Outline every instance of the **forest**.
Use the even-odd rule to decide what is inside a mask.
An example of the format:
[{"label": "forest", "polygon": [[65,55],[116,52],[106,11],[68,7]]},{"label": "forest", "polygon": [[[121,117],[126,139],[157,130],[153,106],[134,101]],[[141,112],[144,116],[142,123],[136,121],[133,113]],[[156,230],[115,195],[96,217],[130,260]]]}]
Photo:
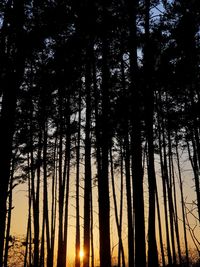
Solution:
[{"label": "forest", "polygon": [[[200,0],[83,0],[0,0],[0,267],[163,267],[200,267]],[[23,234],[14,231],[19,226],[23,225]]]}]

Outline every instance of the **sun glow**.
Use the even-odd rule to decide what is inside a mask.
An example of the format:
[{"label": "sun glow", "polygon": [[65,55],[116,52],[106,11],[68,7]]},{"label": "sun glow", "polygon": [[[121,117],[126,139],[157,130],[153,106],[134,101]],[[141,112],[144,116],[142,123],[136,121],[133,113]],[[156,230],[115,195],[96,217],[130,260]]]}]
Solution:
[{"label": "sun glow", "polygon": [[82,250],[80,250],[79,255],[80,259],[83,259],[84,257],[84,251]]}]

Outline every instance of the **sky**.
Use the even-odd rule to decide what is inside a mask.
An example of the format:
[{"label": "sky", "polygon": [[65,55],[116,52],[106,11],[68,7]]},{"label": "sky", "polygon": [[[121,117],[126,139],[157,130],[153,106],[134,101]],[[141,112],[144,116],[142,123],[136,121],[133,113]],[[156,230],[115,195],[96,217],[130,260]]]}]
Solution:
[{"label": "sky", "polygon": [[[11,234],[20,238],[24,238],[26,235],[28,210],[28,206],[27,183],[18,186],[14,189],[13,198],[12,225]],[[69,212],[68,246],[68,259],[72,266],[75,256],[75,214],[76,210],[75,203],[75,179],[72,173],[71,178],[70,189]],[[182,158],[181,165],[183,180],[184,195],[187,203],[192,203],[196,198],[194,188],[194,184],[192,172],[189,162]],[[98,264],[99,237],[98,230],[98,199],[97,186],[93,186],[93,209],[94,223],[93,227],[94,239],[94,243],[96,262]],[[117,232],[114,214],[114,210],[113,197],[110,198],[111,214],[110,220],[111,242],[111,250],[113,259],[117,259],[118,245]],[[160,175],[160,169],[158,160],[156,157],[157,181],[160,205],[161,215],[164,223],[164,210],[162,189],[162,185]],[[81,246],[83,246],[83,180],[83,175],[82,173],[80,188],[80,213],[81,235]],[[122,228],[124,246],[126,255],[127,240],[126,199],[126,195],[124,190],[123,230]],[[183,235],[181,215],[181,208],[179,184],[176,178],[176,186],[177,204],[179,212],[179,222],[181,241],[183,245]],[[148,184],[146,174],[144,177],[144,192],[146,223],[146,237],[148,228],[147,224],[148,212]],[[120,198],[120,177],[115,176],[115,187],[118,201]],[[189,216],[190,222],[193,227],[196,223],[193,216]],[[194,246],[188,232],[189,246],[192,250]],[[196,235],[200,237],[200,230],[198,226],[196,230]],[[164,225],[162,225],[163,229],[163,238],[165,239]],[[110,193],[112,197],[111,183],[110,185]],[[176,175],[178,174],[176,168],[175,170]],[[52,198],[49,196],[49,202]],[[92,172],[95,176],[95,171]],[[158,249],[159,247],[159,240],[158,242]]]}]

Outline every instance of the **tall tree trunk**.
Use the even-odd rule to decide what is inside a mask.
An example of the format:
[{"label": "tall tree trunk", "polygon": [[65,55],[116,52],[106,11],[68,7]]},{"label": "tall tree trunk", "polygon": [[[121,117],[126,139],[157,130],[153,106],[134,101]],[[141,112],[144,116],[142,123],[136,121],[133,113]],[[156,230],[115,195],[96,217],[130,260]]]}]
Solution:
[{"label": "tall tree trunk", "polygon": [[193,131],[191,131],[192,143],[192,149],[193,153],[191,153],[191,150],[190,145],[188,141],[187,142],[189,157],[192,167],[194,175],[195,187],[196,192],[197,206],[199,218],[199,222],[200,220],[200,188],[199,173],[199,169],[197,155],[197,150],[196,145],[194,140]]},{"label": "tall tree trunk", "polygon": [[101,152],[101,170],[98,174],[98,185],[99,207],[99,226],[100,248],[100,263],[101,267],[111,267],[111,257],[110,234],[110,212],[109,189],[109,178],[108,171],[109,163],[108,159],[109,143],[110,136],[109,135],[109,81],[108,55],[109,50],[108,43],[108,33],[107,29],[108,17],[107,3],[103,3],[102,7],[103,11],[102,34],[102,87],[101,85],[102,93],[102,121],[101,130],[102,134],[100,142]]},{"label": "tall tree trunk", "polygon": [[55,138],[54,152],[53,155],[53,168],[51,190],[52,197],[51,208],[51,228],[50,235],[51,237],[50,242],[49,261],[49,266],[52,267],[54,266],[54,257],[55,239],[55,233],[57,214],[57,159],[56,161],[57,155],[57,135]]},{"label": "tall tree trunk", "polygon": [[[32,200],[31,202],[32,196],[32,186],[31,182],[32,178],[31,171],[29,171],[28,176],[28,191],[29,195],[28,210],[28,219],[27,236],[27,260],[30,267],[32,264],[32,222]],[[29,153],[28,156],[28,169],[32,170],[31,169],[32,161],[30,163]]]},{"label": "tall tree trunk", "polygon": [[160,247],[161,251],[162,265],[164,267],[166,266],[165,261],[165,256],[163,243],[162,230],[162,223],[161,219],[160,210],[159,200],[157,186],[156,189],[156,203],[157,209],[158,223],[159,233]]},{"label": "tall tree trunk", "polygon": [[[124,155],[125,167],[126,187],[126,191],[127,211],[128,231],[128,266],[130,267],[134,267],[134,243],[133,218],[132,196],[131,193],[131,185],[130,164],[130,151],[129,130],[129,122],[128,118],[126,118],[123,125],[124,131]],[[123,96],[125,100],[125,104],[123,108],[124,108],[125,106],[127,114],[129,111],[129,106],[127,105],[128,93],[127,95],[126,84],[125,73],[123,55],[122,44],[121,47],[121,65],[120,63],[122,79]]]},{"label": "tall tree trunk", "polygon": [[[42,150],[42,131],[41,127],[39,130],[38,137],[38,147],[36,163],[37,169],[36,168],[37,174],[37,179],[35,184],[35,180],[34,159],[33,152],[34,154],[33,147],[34,147],[33,140],[34,139],[33,132],[33,120],[32,122],[33,116],[33,105],[31,100],[30,107],[31,105],[30,124],[30,138],[31,160],[31,189],[33,208],[33,218],[34,238],[34,250],[33,261],[35,266],[39,266],[39,236],[40,232],[39,225],[40,220],[39,216],[40,208],[40,190],[41,168],[42,156],[41,158]],[[39,121],[39,125],[41,126],[41,121]]]},{"label": "tall tree trunk", "polygon": [[[9,22],[12,30],[10,34],[14,36],[7,36],[7,38],[11,38],[16,51],[12,59],[13,64],[9,63],[10,65],[6,71],[6,75],[5,82],[3,90],[2,103],[0,122],[0,129],[1,127],[0,136],[0,265],[3,265],[4,238],[5,234],[6,212],[7,193],[9,184],[10,176],[10,165],[12,154],[12,144],[15,125],[15,113],[16,109],[17,97],[24,71],[24,67],[25,57],[23,52],[24,38],[23,26],[24,24],[24,0],[15,0],[13,4],[13,8],[7,11],[10,12],[14,15],[8,14],[4,14],[10,16],[11,20]],[[10,51],[7,51],[7,55],[9,55]]]},{"label": "tall tree trunk", "polygon": [[[59,154],[59,172],[58,176],[59,184],[59,197],[58,206],[59,204],[58,215],[59,220],[58,223],[58,244],[57,261],[57,267],[62,267],[61,256],[62,258],[63,252],[62,254],[63,238],[63,204],[64,202],[62,178],[62,173],[60,169],[61,169],[62,164],[60,158],[62,159],[62,153],[60,149]],[[59,146],[61,150],[61,145],[59,145]],[[61,139],[60,142],[62,142]]]},{"label": "tall tree trunk", "polygon": [[[123,267],[125,264],[125,259],[123,245],[122,240],[121,225],[122,215],[121,217],[122,208],[122,204],[120,203],[120,220],[118,217],[117,201],[116,197],[115,186],[114,172],[113,165],[113,160],[112,151],[110,147],[110,163],[111,175],[112,191],[114,204],[115,218],[117,229],[119,241],[118,256],[118,265],[119,267],[121,266],[120,261],[121,263],[121,255],[122,253]],[[121,185],[123,190],[123,180],[121,180]],[[122,196],[119,201],[122,202]],[[121,190],[121,193],[123,197],[123,193]],[[123,158],[121,158],[121,161],[123,161]],[[123,172],[122,168],[121,171],[122,172]]]},{"label": "tall tree trunk", "polygon": [[58,198],[58,217],[59,221],[58,226],[58,242],[57,261],[57,267],[61,267],[64,265],[63,264],[62,260],[64,255],[63,248],[63,224],[64,204],[64,193],[65,191],[63,177],[63,134],[64,130],[63,123],[63,90],[59,88],[59,94],[58,99],[59,103],[59,126],[58,124],[59,137],[58,162],[59,160],[58,171],[58,191],[59,189]]},{"label": "tall tree trunk", "polygon": [[87,59],[86,61],[85,78],[86,102],[86,115],[85,136],[85,175],[84,196],[84,251],[85,255],[83,259],[83,267],[89,267],[90,259],[90,211],[91,203],[90,205],[91,199],[91,182],[92,178],[91,169],[91,119],[91,84],[92,80],[91,73],[91,51],[93,47],[89,42],[87,49],[86,55]]},{"label": "tall tree trunk", "polygon": [[178,218],[177,202],[176,191],[175,176],[174,171],[174,167],[172,151],[171,145],[170,134],[169,135],[168,139],[169,141],[167,142],[170,142],[169,162],[169,166],[171,170],[171,174],[170,174],[172,178],[171,177],[172,181],[173,194],[174,206],[174,222],[175,230],[177,245],[178,254],[179,260],[179,264],[182,264],[181,248],[180,241],[179,229]]},{"label": "tall tree trunk", "polygon": [[173,218],[174,214],[174,209],[173,205],[172,192],[171,184],[169,178],[170,178],[169,175],[167,161],[166,141],[164,126],[163,124],[162,128],[163,140],[163,159],[164,177],[165,183],[168,199],[169,220],[170,232],[171,239],[172,253],[173,264],[176,264],[177,260],[176,259],[175,240],[174,233],[174,222]]},{"label": "tall tree trunk", "polygon": [[47,180],[48,176],[47,171],[47,141],[48,135],[47,137],[48,125],[48,121],[46,122],[45,120],[43,128],[44,136],[43,156],[43,182],[44,186],[43,193],[43,212],[45,223],[46,237],[45,242],[46,240],[47,261],[47,267],[50,267],[50,259],[49,254],[51,249],[50,242],[50,232],[49,221],[48,200],[48,185]]},{"label": "tall tree trunk", "polygon": [[63,260],[63,265],[61,266],[66,266],[67,264],[67,250],[68,242],[67,244],[68,232],[68,224],[69,196],[70,175],[70,171],[71,153],[71,137],[70,118],[70,109],[69,105],[70,101],[70,95],[68,95],[66,106],[68,107],[66,110],[66,115],[65,113],[66,119],[66,135],[65,154],[65,160],[63,178],[64,182],[65,194],[65,203],[64,222],[64,230],[63,249],[63,256],[62,254]]},{"label": "tall tree trunk", "polygon": [[13,156],[12,162],[11,175],[10,179],[9,192],[8,213],[7,220],[6,238],[5,244],[4,261],[4,267],[7,267],[8,265],[8,258],[9,246],[10,236],[11,222],[12,208],[13,192],[13,187],[14,171],[15,159]]},{"label": "tall tree trunk", "polygon": [[94,256],[95,258],[94,251],[94,242],[93,227],[94,227],[93,220],[94,222],[93,217],[93,196],[92,187],[91,189],[91,205],[90,209],[91,213],[91,223],[90,230],[91,234],[90,232],[91,238],[91,267],[92,267],[96,266],[94,264]]},{"label": "tall tree trunk", "polygon": [[79,257],[80,249],[80,225],[79,198],[79,191],[80,173],[80,151],[81,125],[81,90],[80,88],[79,95],[79,101],[78,120],[78,131],[77,138],[76,157],[76,232],[75,251],[75,267],[80,267],[80,255]]},{"label": "tall tree trunk", "polygon": [[26,237],[24,245],[25,247],[24,262],[23,266],[26,267],[27,267],[28,252],[28,248],[29,234],[29,230],[31,226],[29,225],[31,225],[30,221],[30,217],[28,214],[28,219],[26,233]]},{"label": "tall tree trunk", "polygon": [[184,241],[185,249],[186,263],[186,267],[189,267],[189,263],[188,246],[187,236],[186,227],[185,212],[184,201],[183,184],[181,170],[180,164],[180,160],[178,146],[178,137],[176,132],[176,138],[175,136],[176,144],[175,143],[176,151],[176,155],[178,171],[179,182],[181,195],[181,205],[182,215],[183,223]]},{"label": "tall tree trunk", "polygon": [[120,204],[119,221],[119,241],[118,258],[118,264],[120,267],[121,257],[122,255],[122,267],[125,267],[125,257],[123,245],[122,238],[122,228],[123,210],[123,206],[124,188],[124,176],[123,171],[124,173],[123,156],[123,150],[122,145],[120,145],[121,155],[121,169],[120,174],[121,178],[120,185],[121,185],[120,190],[121,191],[120,198]]},{"label": "tall tree trunk", "polygon": [[165,223],[166,237],[167,249],[167,253],[168,263],[171,267],[172,263],[172,259],[170,243],[169,230],[168,214],[167,205],[167,193],[165,179],[165,173],[164,164],[163,153],[162,146],[163,148],[163,143],[165,144],[162,139],[162,131],[161,127],[163,127],[162,122],[160,115],[161,110],[160,109],[160,105],[159,101],[161,101],[161,96],[159,95],[157,99],[157,103],[156,104],[157,108],[158,124],[158,131],[159,149],[160,160],[161,170],[162,181],[163,195],[164,207]]},{"label": "tall tree trunk", "polygon": [[128,134],[125,134],[125,164],[126,182],[126,191],[127,207],[127,211],[128,229],[128,265],[129,267],[134,266],[134,257],[133,230],[133,217],[132,198],[131,191],[130,164],[130,156]]},{"label": "tall tree trunk", "polygon": [[138,5],[138,0],[127,0],[127,10],[129,15],[130,35],[129,43],[130,51],[130,85],[132,105],[132,119],[131,124],[132,128],[131,141],[132,167],[133,191],[133,198],[135,217],[135,267],[146,267],[146,259],[145,236],[144,206],[143,187],[143,177],[142,156],[141,133],[141,112],[140,108],[141,104],[140,100],[138,76],[137,48],[137,35],[136,16]]},{"label": "tall tree trunk", "polygon": [[[93,60],[92,64],[93,74],[92,73],[94,88],[94,102],[95,120],[95,134],[96,140],[95,144],[96,154],[97,174],[98,180],[99,181],[101,175],[102,161],[101,154],[100,141],[101,137],[100,128],[100,117],[98,108],[99,104],[99,95],[97,83],[97,77],[96,64],[96,60],[94,50],[93,52]],[[100,193],[99,188],[99,184],[98,187],[98,194]]]},{"label": "tall tree trunk", "polygon": [[149,206],[148,229],[148,265],[149,267],[153,266],[158,267],[158,257],[156,237],[155,224],[155,203],[156,183],[156,179],[154,159],[154,151],[153,128],[154,106],[154,90],[153,92],[151,77],[152,77],[153,59],[151,55],[151,44],[149,28],[149,24],[150,0],[145,0],[145,34],[144,57],[144,66],[145,88],[145,98],[146,120],[146,131],[148,148],[147,159],[148,176],[149,194]]}]

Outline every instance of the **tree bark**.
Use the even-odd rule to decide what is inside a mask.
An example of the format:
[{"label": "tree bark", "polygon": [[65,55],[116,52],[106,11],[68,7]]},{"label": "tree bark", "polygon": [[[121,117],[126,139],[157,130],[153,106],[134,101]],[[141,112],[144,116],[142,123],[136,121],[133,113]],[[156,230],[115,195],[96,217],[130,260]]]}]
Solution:
[{"label": "tree bark", "polygon": [[132,170],[133,188],[133,198],[135,217],[135,267],[146,267],[145,229],[144,210],[143,183],[143,176],[142,155],[141,132],[141,112],[140,108],[141,106],[139,89],[138,73],[137,50],[137,37],[136,14],[138,6],[138,0],[127,0],[127,10],[129,15],[130,35],[129,41],[130,61],[130,88],[132,104],[132,108],[131,117],[132,115],[131,124],[132,128],[131,139]]},{"label": "tree bark", "polygon": [[183,184],[182,177],[180,164],[180,160],[178,146],[178,137],[176,132],[175,142],[176,141],[175,147],[176,149],[176,153],[177,163],[178,171],[179,183],[181,195],[181,206],[183,222],[184,241],[185,249],[186,263],[186,267],[189,267],[189,263],[188,246],[187,236],[186,227],[185,213],[184,200]]},{"label": "tree bark", "polygon": [[86,61],[85,78],[86,101],[86,115],[85,136],[85,175],[84,196],[84,251],[85,255],[83,261],[83,267],[89,267],[90,261],[90,223],[91,191],[91,182],[92,178],[91,167],[91,116],[91,84],[92,80],[91,73],[91,49],[94,49],[93,48],[89,42],[87,49],[86,55],[87,59]]},{"label": "tree bark", "polygon": [[76,233],[75,252],[75,265],[76,267],[80,267],[80,255],[79,257],[80,249],[80,214],[79,209],[80,211],[79,204],[79,192],[80,174],[80,151],[81,125],[81,91],[79,91],[79,95],[78,119],[78,131],[77,138],[76,157]]},{"label": "tree bark", "polygon": [[[3,265],[4,238],[5,233],[6,211],[7,193],[9,184],[10,176],[10,165],[12,154],[12,145],[13,137],[15,126],[15,114],[17,101],[17,97],[24,71],[25,56],[23,52],[23,46],[24,34],[23,30],[24,20],[24,0],[15,0],[13,4],[13,10],[9,9],[8,12],[12,12],[13,16],[5,14],[6,17],[8,15],[13,19],[9,22],[12,28],[11,35],[15,33],[15,37],[11,36],[7,36],[7,38],[11,38],[16,51],[11,61],[14,63],[9,62],[11,59],[8,59],[9,65],[6,71],[6,75],[2,98],[2,105],[0,121],[0,129],[1,127],[0,136],[0,265]],[[8,50],[8,55],[10,53]]]},{"label": "tree bark", "polygon": [[156,222],[155,211],[155,205],[156,183],[156,179],[154,159],[154,144],[153,129],[154,107],[154,93],[151,79],[153,72],[153,59],[151,55],[151,49],[152,43],[150,39],[149,24],[150,16],[149,18],[150,6],[150,0],[145,0],[145,34],[144,57],[144,63],[145,91],[144,95],[145,99],[145,103],[146,121],[145,119],[146,125],[146,132],[148,148],[147,159],[148,176],[149,194],[149,206],[148,229],[148,265],[149,267],[153,266],[158,267],[158,256],[157,247],[155,226]]}]

